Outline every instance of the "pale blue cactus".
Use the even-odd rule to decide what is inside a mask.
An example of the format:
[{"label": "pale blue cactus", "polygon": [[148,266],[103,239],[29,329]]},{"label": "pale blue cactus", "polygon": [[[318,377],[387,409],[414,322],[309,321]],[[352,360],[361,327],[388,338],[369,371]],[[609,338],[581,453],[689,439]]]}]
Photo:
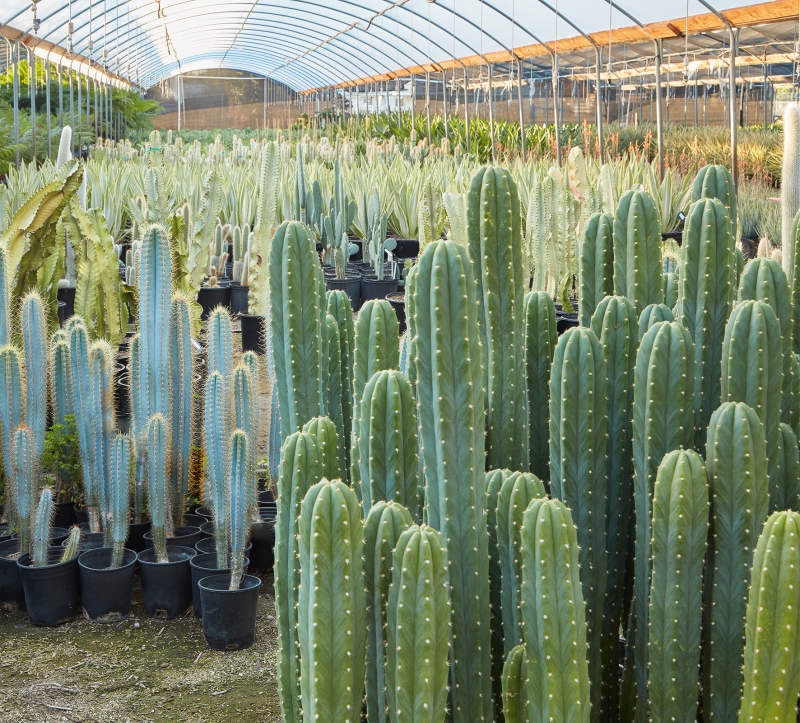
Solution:
[{"label": "pale blue cactus", "polygon": [[220,372],[215,370],[207,378],[205,388],[204,434],[208,475],[208,484],[206,498],[213,512],[214,532],[218,568],[222,569],[227,568],[229,544],[229,533],[227,521],[229,517],[229,497],[226,484],[228,471],[227,467],[229,438],[225,432],[229,428],[228,407],[230,403],[227,387]]},{"label": "pale blue cactus", "polygon": [[112,439],[108,475],[108,506],[104,521],[105,528],[110,531],[110,541],[112,549],[111,568],[119,567],[123,559],[124,548],[128,534],[129,510],[129,492],[131,461],[131,447],[128,435],[118,434]]},{"label": "pale blue cactus", "polygon": [[44,442],[47,419],[47,323],[44,305],[37,291],[30,291],[23,300],[21,316],[25,355],[26,399],[25,412],[27,425],[34,437],[34,458],[37,464],[44,451]]},{"label": "pale blue cactus", "polygon": [[66,416],[74,414],[74,403],[70,381],[71,371],[69,344],[63,333],[56,339],[55,333],[51,339],[49,355],[49,365],[51,404],[54,424],[66,425]]},{"label": "pale blue cactus", "polygon": [[48,564],[48,556],[50,540],[51,525],[54,513],[53,495],[51,488],[45,488],[41,492],[35,516],[32,545],[31,562],[33,567],[42,567]]},{"label": "pale blue cactus", "polygon": [[244,573],[244,549],[248,541],[252,513],[253,499],[255,495],[255,480],[250,477],[249,465],[248,436],[246,432],[236,428],[231,435],[229,446],[230,451],[228,465],[227,493],[229,497],[229,531],[231,555],[231,575],[230,590],[238,590]]},{"label": "pale blue cactus", "polygon": [[10,312],[10,288],[13,284],[13,275],[10,279],[7,264],[7,253],[5,248],[0,248],[0,347],[4,346],[10,343],[11,339]]},{"label": "pale blue cactus", "polygon": [[22,425],[17,427],[12,436],[10,462],[12,473],[10,477],[14,520],[19,536],[19,552],[24,553],[29,550],[31,541],[31,522],[36,496],[36,483],[34,475],[33,436],[30,430]]},{"label": "pale blue cactus", "polygon": [[[231,421],[233,428],[243,431],[247,438],[247,470],[246,479],[247,484],[243,489],[249,494],[246,502],[251,520],[256,519],[257,514],[256,477],[257,421],[258,417],[257,408],[257,391],[254,387],[252,368],[243,359],[233,371],[233,397],[234,415]],[[234,449],[229,448],[231,455]]]},{"label": "pale blue cactus", "polygon": [[193,361],[191,337],[191,324],[192,314],[190,302],[185,297],[176,294],[171,300],[169,365],[171,402],[170,416],[171,426],[170,494],[173,505],[172,515],[177,527],[182,525],[185,502],[189,488],[189,474],[193,427]]},{"label": "pale blue cactus", "polygon": [[23,416],[24,394],[20,358],[20,353],[16,347],[6,344],[0,348],[0,391],[0,422],[2,426],[3,455],[6,479],[12,479],[12,441],[15,431],[23,422]]},{"label": "pale blue cactus", "polygon": [[149,505],[153,537],[153,545],[157,563],[168,563],[167,543],[168,491],[168,473],[170,436],[167,421],[160,413],[153,414],[148,423],[146,432],[147,452],[147,470]]}]

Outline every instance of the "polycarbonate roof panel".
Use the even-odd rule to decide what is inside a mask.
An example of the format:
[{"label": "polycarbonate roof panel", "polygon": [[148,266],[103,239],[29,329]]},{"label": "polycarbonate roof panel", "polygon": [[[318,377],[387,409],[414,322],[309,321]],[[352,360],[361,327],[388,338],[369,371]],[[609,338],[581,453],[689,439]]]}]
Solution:
[{"label": "polycarbonate roof panel", "polygon": [[[69,18],[74,22],[73,49],[105,65],[110,70],[146,87],[180,72],[213,68],[242,70],[267,75],[298,90],[333,84],[452,58],[477,55],[621,27],[687,16],[687,0],[612,0],[566,0],[407,0],[399,2],[380,0],[77,0],[38,0],[39,38],[67,48]],[[4,0],[0,5],[0,24],[30,32],[33,19],[30,0]],[[742,0],[713,0],[711,4],[719,11],[743,5]],[[709,12],[699,0],[688,0],[688,15]]]}]

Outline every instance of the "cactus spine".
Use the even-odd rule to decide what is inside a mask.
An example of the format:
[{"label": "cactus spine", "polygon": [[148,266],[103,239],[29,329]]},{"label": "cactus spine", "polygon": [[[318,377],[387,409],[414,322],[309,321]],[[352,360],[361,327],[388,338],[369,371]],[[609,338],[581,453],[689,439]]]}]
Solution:
[{"label": "cactus spine", "polygon": [[362,499],[365,512],[369,510],[371,505],[381,500],[397,502],[415,513],[418,502],[418,452],[417,429],[414,402],[410,383],[403,373],[395,370],[386,370],[375,373],[366,385],[359,408],[359,458]]},{"label": "cactus spine", "polygon": [[[354,325],[352,308],[349,298],[345,292],[340,290],[327,291],[327,313],[335,319],[338,327],[338,332],[341,391],[342,427],[339,431],[340,459],[344,456],[344,464],[339,463],[346,472],[350,467],[350,442],[352,430],[352,419],[355,412],[353,408],[353,400],[352,381],[354,356]],[[333,359],[335,353],[331,348],[329,339],[329,359]]]},{"label": "cactus spine", "polygon": [[35,516],[32,547],[31,562],[33,567],[41,567],[48,564],[48,556],[50,541],[51,524],[54,513],[52,490],[46,487],[41,493]]},{"label": "cactus spine", "polygon": [[339,479],[338,438],[336,427],[328,417],[316,417],[306,423],[301,431],[314,435],[317,440],[317,446],[321,469],[321,476],[330,479]]},{"label": "cactus spine", "polygon": [[0,426],[2,427],[3,455],[6,479],[10,481],[13,477],[12,452],[13,439],[15,431],[23,422],[24,391],[20,360],[20,354],[16,347],[6,344],[0,348],[0,390]]},{"label": "cactus spine", "polygon": [[701,199],[718,199],[724,207],[730,219],[732,228],[735,232],[737,224],[737,206],[736,189],[731,174],[725,166],[719,165],[709,165],[701,168],[693,181],[691,199],[692,203],[696,202]]},{"label": "cactus spine", "polygon": [[19,551],[23,553],[29,551],[31,539],[31,521],[33,514],[33,507],[36,496],[36,481],[34,476],[33,435],[27,427],[20,425],[15,430],[12,436],[10,462],[12,473],[10,478],[11,482],[11,497],[14,509],[14,519],[19,535]]},{"label": "cactus spine", "polygon": [[446,554],[440,533],[425,525],[419,527],[414,525],[401,535],[393,556],[393,569],[387,613],[387,695],[392,723],[443,723],[446,714],[451,610],[448,596]]},{"label": "cactus spine", "polygon": [[35,290],[25,296],[22,302],[22,324],[25,356],[26,396],[25,412],[27,425],[33,434],[34,442],[34,461],[38,465],[44,450],[44,443],[47,415],[47,324],[42,299]]},{"label": "cactus spine", "polygon": [[229,443],[230,453],[228,463],[227,491],[229,496],[229,531],[231,554],[231,575],[230,590],[238,590],[244,571],[244,549],[247,543],[252,515],[251,487],[255,490],[255,480],[250,477],[247,433],[240,429],[235,429],[231,435]]},{"label": "cactus spine", "polygon": [[585,609],[579,571],[579,554],[577,536],[569,509],[556,499],[534,499],[524,513],[522,533],[523,541],[522,553],[523,563],[521,611],[527,657],[527,697],[530,723],[546,723],[550,721],[573,721],[577,723],[588,723],[590,719],[590,689],[587,656]]},{"label": "cactus spine", "polygon": [[796,720],[795,708],[800,690],[800,640],[797,635],[800,630],[800,608],[796,603],[800,566],[800,514],[792,511],[774,512],[767,520],[757,544],[752,565],[748,603],[746,610],[743,695],[738,719],[739,723],[790,723]]},{"label": "cactus spine", "polygon": [[300,721],[300,655],[298,637],[297,587],[300,577],[297,525],[301,503],[306,493],[322,477],[316,437],[307,433],[297,432],[288,436],[283,446],[278,481],[278,507],[276,523],[275,565],[274,569],[276,622],[278,630],[278,687],[282,716],[285,721]]},{"label": "cactus spine", "polygon": [[322,272],[316,257],[315,245],[302,225],[296,222],[284,222],[276,231],[272,242],[269,271],[271,337],[279,403],[282,439],[300,428],[310,419],[324,413],[324,395],[321,373],[325,359],[323,352],[326,323],[324,299],[321,293],[322,283]]},{"label": "cactus spine", "polygon": [[105,521],[106,528],[110,530],[111,545],[113,549],[110,567],[115,568],[121,564],[128,533],[129,487],[131,452],[129,438],[125,435],[117,434],[111,442],[108,489],[110,518]]},{"label": "cactus spine", "polygon": [[167,546],[166,546],[168,506],[169,444],[169,434],[168,425],[164,417],[157,412],[149,420],[146,432],[147,444],[147,469],[148,491],[154,550],[157,562],[161,563],[168,562]]},{"label": "cactus spine", "polygon": [[479,330],[475,308],[475,288],[466,251],[454,242],[436,241],[427,245],[419,261],[414,284],[416,373],[421,446],[425,473],[427,523],[441,532],[446,544],[448,569],[453,615],[453,637],[451,703],[454,723],[488,721],[492,718],[491,666],[490,615],[488,576],[488,538],[484,521],[484,397]]},{"label": "cactus spine", "polygon": [[800,460],[798,456],[798,443],[797,438],[789,425],[782,423],[779,426],[780,437],[778,447],[778,472],[775,484],[770,486],[769,494],[770,502],[770,512],[790,509],[800,512]]},{"label": "cactus spine", "polygon": [[653,492],[652,551],[652,576],[650,594],[648,649],[650,719],[654,721],[680,721],[692,723],[696,720],[699,685],[699,672],[702,620],[703,565],[708,532],[709,504],[706,471],[701,457],[695,451],[675,450],[664,457],[659,468]]},{"label": "cactus spine", "polygon": [[366,689],[367,720],[371,723],[388,721],[386,702],[387,696],[392,697],[385,678],[386,617],[389,589],[392,580],[393,566],[392,554],[402,533],[412,525],[412,519],[408,510],[396,502],[377,501],[367,515],[364,528],[365,543],[364,568],[366,583],[368,614]]},{"label": "cactus spine", "polygon": [[227,484],[228,437],[227,432],[228,427],[227,406],[229,402],[226,385],[220,372],[214,370],[207,378],[205,388],[204,431],[207,466],[208,470],[208,488],[206,497],[213,512],[214,532],[218,568],[223,569],[227,567],[229,541],[228,537],[229,499]]},{"label": "cactus spine", "polygon": [[475,281],[486,385],[486,402],[488,413],[486,444],[488,469],[528,469],[528,455],[524,453],[527,421],[525,391],[524,335],[525,329],[524,296],[529,278],[523,278],[521,219],[518,190],[510,171],[497,167],[482,167],[473,177],[467,196],[467,221],[468,249]]},{"label": "cactus spine", "polygon": [[671,322],[675,320],[672,310],[664,304],[651,304],[643,310],[639,316],[638,324],[639,332],[639,342],[648,330],[656,324],[663,322]]},{"label": "cactus spine", "polygon": [[688,329],[695,345],[696,362],[695,367],[694,406],[695,446],[699,449],[704,446],[706,430],[713,410],[718,407],[720,400],[720,377],[722,346],[727,320],[731,310],[734,295],[733,270],[735,265],[734,242],[728,214],[722,202],[713,198],[705,198],[695,202],[689,209],[682,245],[678,290],[677,320]]},{"label": "cactus spine", "polygon": [[550,479],[549,468],[549,382],[552,362],[558,337],[554,304],[551,297],[544,292],[533,291],[525,295],[525,336],[529,448],[529,468],[531,472],[547,483]]},{"label": "cactus spine", "polygon": [[184,502],[187,498],[189,487],[189,474],[193,427],[193,363],[191,339],[191,313],[190,302],[184,296],[174,295],[171,302],[169,364],[171,403],[170,415],[172,438],[171,482],[170,486],[173,503],[173,517],[177,526],[181,526],[184,510]]},{"label": "cactus spine", "polygon": [[300,679],[303,719],[347,723],[358,723],[361,719],[362,702],[365,672],[366,630],[367,625],[366,598],[362,567],[363,545],[363,526],[360,506],[354,491],[342,482],[323,480],[309,490],[302,502],[298,524],[300,561],[299,612],[299,634],[301,669]]},{"label": "cactus spine", "polygon": [[595,310],[603,298],[613,294],[613,216],[608,213],[596,213],[589,218],[585,225],[581,247],[580,272],[580,325],[588,328]]}]

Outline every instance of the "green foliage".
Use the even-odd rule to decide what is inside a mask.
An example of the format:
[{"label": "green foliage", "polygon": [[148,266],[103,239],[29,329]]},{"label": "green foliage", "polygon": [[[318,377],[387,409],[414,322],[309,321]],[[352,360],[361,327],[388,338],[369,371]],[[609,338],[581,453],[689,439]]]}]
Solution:
[{"label": "green foliage", "polygon": [[60,502],[75,500],[80,493],[80,488],[82,480],[82,465],[80,455],[78,436],[74,414],[66,415],[64,424],[54,424],[47,430],[45,437],[44,450],[41,461],[42,471],[54,475],[57,481],[56,494],[56,501]]}]

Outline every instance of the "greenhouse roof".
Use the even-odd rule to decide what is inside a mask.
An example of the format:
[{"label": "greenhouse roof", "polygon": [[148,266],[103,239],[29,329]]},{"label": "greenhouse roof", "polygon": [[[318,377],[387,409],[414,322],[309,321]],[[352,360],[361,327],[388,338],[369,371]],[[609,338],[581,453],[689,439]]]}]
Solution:
[{"label": "greenhouse roof", "polygon": [[0,34],[10,41],[21,40],[39,55],[81,62],[146,88],[174,75],[200,69],[238,69],[272,78],[298,91],[334,86],[340,87],[428,72],[507,63],[511,77],[514,65],[521,63],[523,76],[533,78],[537,72],[550,72],[553,53],[557,53],[562,72],[589,77],[600,49],[605,77],[621,82],[646,75],[654,57],[653,40],[665,41],[665,62],[711,72],[724,61],[729,41],[727,27],[741,27],[739,65],[753,65],[755,76],[765,73],[768,64],[790,68],[780,79],[795,83],[798,0],[781,0],[742,7],[738,0],[433,0],[130,0],[5,0],[0,7]]}]

